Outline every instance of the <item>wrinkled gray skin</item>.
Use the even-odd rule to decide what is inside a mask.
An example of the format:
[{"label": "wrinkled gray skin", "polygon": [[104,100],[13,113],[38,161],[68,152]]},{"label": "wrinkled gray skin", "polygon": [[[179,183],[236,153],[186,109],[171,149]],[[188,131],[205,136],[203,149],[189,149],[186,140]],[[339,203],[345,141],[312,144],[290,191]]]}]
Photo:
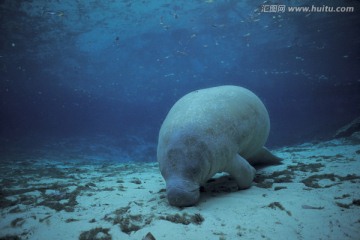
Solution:
[{"label": "wrinkled gray skin", "polygon": [[166,182],[167,198],[170,204],[174,206],[182,207],[195,205],[199,200],[200,196],[199,187],[218,172],[227,172],[235,179],[240,189],[250,188],[255,175],[255,169],[249,164],[264,163],[278,163],[280,159],[271,154],[264,146],[269,133],[270,125],[268,113],[265,107],[258,97],[247,89],[235,86],[220,86],[191,92],[176,102],[169,112],[160,129],[157,152],[157,157],[161,173]]}]

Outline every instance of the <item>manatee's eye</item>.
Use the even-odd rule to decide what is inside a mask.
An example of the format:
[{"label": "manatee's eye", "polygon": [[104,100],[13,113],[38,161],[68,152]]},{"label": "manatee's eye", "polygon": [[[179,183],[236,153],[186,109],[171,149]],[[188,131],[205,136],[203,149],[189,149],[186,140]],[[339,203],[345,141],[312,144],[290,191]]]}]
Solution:
[{"label": "manatee's eye", "polygon": [[167,159],[170,160],[174,160],[178,158],[182,155],[182,151],[179,149],[170,149],[167,153]]},{"label": "manatee's eye", "polygon": [[167,166],[171,166],[172,169],[178,169],[179,163],[182,164],[181,162],[185,161],[184,160],[184,154],[182,150],[178,148],[174,148],[167,151],[166,156],[167,162],[170,164]]},{"label": "manatee's eye", "polygon": [[193,136],[190,136],[184,139],[184,145],[188,147],[194,146],[194,145],[198,144],[199,140],[198,142],[197,138]]}]

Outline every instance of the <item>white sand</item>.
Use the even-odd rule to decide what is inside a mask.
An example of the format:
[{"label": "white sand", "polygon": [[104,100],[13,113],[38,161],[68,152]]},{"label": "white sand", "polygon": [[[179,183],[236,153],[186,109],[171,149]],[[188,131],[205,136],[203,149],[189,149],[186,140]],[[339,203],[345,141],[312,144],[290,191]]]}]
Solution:
[{"label": "white sand", "polygon": [[[18,236],[22,239],[79,239],[80,233],[97,228],[103,229],[80,239],[133,239],[141,239],[150,231],[156,239],[331,239],[360,239],[360,146],[348,140],[343,139],[313,144],[307,144],[279,149],[275,153],[284,159],[283,165],[269,167],[259,170],[253,188],[236,192],[234,182],[224,175],[206,186],[198,206],[181,209],[169,206],[164,192],[165,183],[160,174],[156,163],[133,164],[107,163],[102,164],[83,161],[44,161],[44,159],[9,163],[1,163],[1,202],[0,239],[6,239],[5,236]],[[306,182],[307,186],[301,181],[315,175],[319,175]]]}]

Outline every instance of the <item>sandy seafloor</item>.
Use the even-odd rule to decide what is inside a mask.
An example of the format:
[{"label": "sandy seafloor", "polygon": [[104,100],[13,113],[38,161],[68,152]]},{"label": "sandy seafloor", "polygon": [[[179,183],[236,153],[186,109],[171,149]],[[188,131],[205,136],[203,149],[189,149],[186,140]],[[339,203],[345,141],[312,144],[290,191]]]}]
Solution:
[{"label": "sandy seafloor", "polygon": [[255,181],[250,189],[238,191],[233,180],[223,174],[219,174],[217,179],[210,181],[203,189],[200,202],[197,206],[180,209],[168,205],[165,193],[165,183],[160,174],[157,163],[120,163],[116,161],[95,161],[86,157],[80,159],[70,156],[65,159],[24,156],[8,161],[1,161],[0,239],[142,239],[149,231],[155,239],[339,239],[360,239],[360,151],[359,138],[342,138],[323,142],[309,143],[278,149],[273,152],[284,159],[282,165],[268,167],[258,170]]}]

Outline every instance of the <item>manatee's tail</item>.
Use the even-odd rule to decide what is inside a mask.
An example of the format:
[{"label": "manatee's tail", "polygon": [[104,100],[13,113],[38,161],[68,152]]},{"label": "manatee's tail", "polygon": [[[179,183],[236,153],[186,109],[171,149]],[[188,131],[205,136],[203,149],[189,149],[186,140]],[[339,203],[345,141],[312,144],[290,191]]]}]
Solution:
[{"label": "manatee's tail", "polygon": [[262,149],[253,156],[248,159],[248,162],[252,165],[258,169],[266,166],[273,165],[278,165],[282,164],[282,160],[284,159],[278,157],[273,154],[265,147],[262,148]]}]

